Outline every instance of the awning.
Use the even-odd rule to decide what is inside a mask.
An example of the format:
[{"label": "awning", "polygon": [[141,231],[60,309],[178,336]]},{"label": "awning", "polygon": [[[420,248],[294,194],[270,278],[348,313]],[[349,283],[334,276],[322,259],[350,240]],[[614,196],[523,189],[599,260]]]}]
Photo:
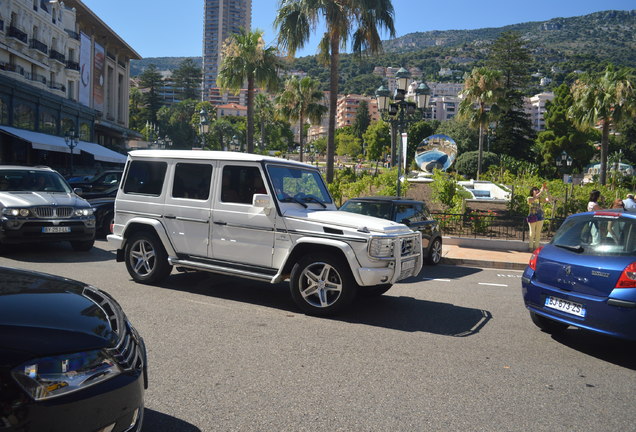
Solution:
[{"label": "awning", "polygon": [[[66,143],[65,139],[62,137],[21,129],[5,126],[0,126],[0,130],[25,141],[30,142],[34,149],[70,153],[70,149]],[[127,156],[113,151],[98,144],[83,141],[79,141],[77,145],[73,150],[73,154],[78,154],[82,151],[92,154],[96,160],[106,162],[125,164]]]}]

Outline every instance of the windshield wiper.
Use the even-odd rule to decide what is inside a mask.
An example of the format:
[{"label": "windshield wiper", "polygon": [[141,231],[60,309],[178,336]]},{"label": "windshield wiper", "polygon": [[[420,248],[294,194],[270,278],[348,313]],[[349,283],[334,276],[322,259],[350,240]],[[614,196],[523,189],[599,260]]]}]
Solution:
[{"label": "windshield wiper", "polygon": [[303,202],[296,198],[291,196],[288,196],[280,200],[280,202],[294,202],[301,205],[305,208],[309,207]]},{"label": "windshield wiper", "polygon": [[578,253],[580,253],[584,251],[584,249],[582,246],[578,245],[574,246],[558,244],[555,244],[555,246],[568,250]]},{"label": "windshield wiper", "polygon": [[308,202],[313,202],[318,204],[325,208],[327,207],[322,201],[317,198],[313,196],[305,196],[304,198],[303,196],[303,201]]}]

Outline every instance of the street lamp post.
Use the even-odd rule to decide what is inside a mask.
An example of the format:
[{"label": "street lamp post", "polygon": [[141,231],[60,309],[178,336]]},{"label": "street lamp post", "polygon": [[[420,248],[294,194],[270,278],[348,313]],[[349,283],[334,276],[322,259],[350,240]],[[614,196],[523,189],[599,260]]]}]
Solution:
[{"label": "street lamp post", "polygon": [[[555,162],[558,169],[564,166],[563,178],[565,183],[565,167],[571,167],[573,163],[573,158],[568,155],[566,151],[562,151],[562,153],[557,157]],[[567,214],[568,191],[568,187],[566,185],[565,192],[565,196],[563,212],[565,217]],[[573,183],[569,177],[568,181],[573,187]],[[572,192],[573,194],[573,189]]]},{"label": "street lamp post", "polygon": [[70,129],[66,134],[64,139],[66,143],[70,150],[70,177],[73,177],[73,154],[74,148],[78,145],[79,137],[76,133],[74,129]]},{"label": "street lamp post", "polygon": [[399,139],[396,144],[394,129],[397,127],[400,139],[405,129],[407,123],[416,119],[412,118],[418,108],[422,113],[428,106],[430,99],[430,89],[423,81],[415,90],[415,102],[407,100],[407,91],[410,74],[405,68],[401,68],[396,74],[397,82],[397,87],[393,95],[392,102],[390,102],[390,92],[384,85],[376,90],[376,97],[378,104],[378,108],[382,116],[383,120],[391,124],[391,161],[394,166],[396,161],[394,149],[397,143],[397,164],[398,168],[396,192],[399,198],[401,193],[402,161],[403,156],[402,148],[403,146]]},{"label": "street lamp post", "polygon": [[200,114],[200,120],[199,125],[200,129],[201,141],[202,145],[201,148],[205,148],[206,143],[205,142],[205,135],[208,131],[209,126],[208,115],[208,114],[205,108],[202,108],[199,114]]}]

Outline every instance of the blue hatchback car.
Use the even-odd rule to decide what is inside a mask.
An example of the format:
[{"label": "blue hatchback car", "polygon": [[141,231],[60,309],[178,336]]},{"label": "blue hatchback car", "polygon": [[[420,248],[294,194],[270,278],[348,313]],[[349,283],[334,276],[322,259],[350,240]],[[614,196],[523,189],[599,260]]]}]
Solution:
[{"label": "blue hatchback car", "polygon": [[569,325],[615,337],[636,341],[636,214],[613,210],[574,214],[566,219],[549,244],[534,251],[531,260],[522,277],[522,291],[524,301],[533,322],[545,332],[554,333],[565,330]]}]

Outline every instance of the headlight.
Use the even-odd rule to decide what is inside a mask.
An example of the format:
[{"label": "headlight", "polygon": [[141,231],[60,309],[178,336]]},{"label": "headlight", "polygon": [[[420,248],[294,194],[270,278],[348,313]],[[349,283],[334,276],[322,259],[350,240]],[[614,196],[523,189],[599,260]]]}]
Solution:
[{"label": "headlight", "polygon": [[44,358],[28,362],[12,370],[12,374],[14,378],[25,391],[35,400],[43,400],[57,397],[74,392],[99,383],[114,377],[121,373],[121,369],[111,357],[101,350]]},{"label": "headlight", "polygon": [[23,217],[27,217],[31,215],[31,211],[29,209],[25,208],[20,209],[18,208],[4,208],[2,212],[5,216],[17,217],[19,216]]},{"label": "headlight", "polygon": [[393,257],[393,252],[394,238],[372,238],[370,244],[369,249],[369,253],[372,257],[381,258]]},{"label": "headlight", "polygon": [[91,208],[79,208],[75,210],[75,215],[78,216],[88,216],[93,215],[93,209]]}]

